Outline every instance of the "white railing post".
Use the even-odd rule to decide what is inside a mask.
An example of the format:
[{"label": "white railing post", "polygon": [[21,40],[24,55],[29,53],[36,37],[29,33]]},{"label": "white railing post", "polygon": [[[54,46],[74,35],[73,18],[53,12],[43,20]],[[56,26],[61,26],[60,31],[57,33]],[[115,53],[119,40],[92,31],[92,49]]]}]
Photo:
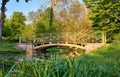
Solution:
[{"label": "white railing post", "polygon": [[20,35],[19,40],[19,44],[21,44],[22,39]]},{"label": "white railing post", "polygon": [[49,44],[52,44],[51,39],[51,32],[49,35]]}]

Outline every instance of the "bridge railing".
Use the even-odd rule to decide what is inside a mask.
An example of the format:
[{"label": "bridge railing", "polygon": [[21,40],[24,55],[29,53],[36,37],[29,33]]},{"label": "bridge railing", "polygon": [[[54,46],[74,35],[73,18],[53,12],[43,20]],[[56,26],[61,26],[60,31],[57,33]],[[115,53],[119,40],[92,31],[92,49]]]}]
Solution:
[{"label": "bridge railing", "polygon": [[51,43],[49,42],[55,43],[62,42],[77,43],[101,43],[102,42],[101,35],[89,34],[84,34],[86,33],[82,34],[84,33],[78,33],[80,34],[76,33],[67,32],[65,33],[42,33],[38,35],[34,38],[36,44],[37,43]]},{"label": "bridge railing", "polygon": [[81,44],[85,43],[83,44],[88,43],[102,43],[102,37],[99,33],[99,35],[95,34],[97,35],[93,34],[84,33],[70,32],[63,32],[59,33],[42,33],[32,36],[30,37],[32,38],[26,37],[20,37],[20,39],[19,43],[24,42],[25,44],[27,38],[27,42],[35,44],[40,44],[40,45],[44,44],[57,43],[70,43],[77,44]]}]

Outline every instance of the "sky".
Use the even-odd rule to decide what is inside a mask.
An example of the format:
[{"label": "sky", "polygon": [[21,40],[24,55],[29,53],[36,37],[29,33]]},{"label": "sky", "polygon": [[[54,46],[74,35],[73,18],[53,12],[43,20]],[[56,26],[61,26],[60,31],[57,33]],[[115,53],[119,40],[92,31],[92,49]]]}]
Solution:
[{"label": "sky", "polygon": [[[10,0],[6,5],[7,9],[6,14],[7,18],[9,18],[15,10],[16,11],[17,11],[25,13],[23,14],[27,16],[29,12],[34,11],[36,11],[40,6],[44,4],[45,1],[49,1],[47,0],[33,0],[27,3],[26,4],[25,0],[20,0],[18,4],[16,1],[17,0]],[[2,1],[3,0],[0,0],[0,4]],[[82,0],[78,0],[81,2],[82,2]],[[0,6],[1,8],[1,4]]]}]

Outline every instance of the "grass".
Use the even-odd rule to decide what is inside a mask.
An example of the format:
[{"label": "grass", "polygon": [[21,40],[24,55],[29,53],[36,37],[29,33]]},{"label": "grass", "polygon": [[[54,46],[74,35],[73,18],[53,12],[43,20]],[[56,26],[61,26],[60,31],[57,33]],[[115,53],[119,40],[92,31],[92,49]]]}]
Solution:
[{"label": "grass", "polygon": [[1,43],[0,44],[0,53],[9,52],[22,52],[22,50],[18,50],[14,48],[14,47],[16,43],[8,42],[3,42]]},{"label": "grass", "polygon": [[0,68],[0,77],[2,77],[2,70]]},{"label": "grass", "polygon": [[[16,57],[14,56],[19,56],[21,52],[22,53],[25,51],[21,50],[18,50],[14,48],[14,47],[16,43],[7,42],[3,42],[1,43],[0,44],[0,77],[4,77],[2,76],[2,72],[3,68],[2,70],[1,65],[4,61],[8,64],[9,64],[13,65],[14,64],[10,62],[13,62],[13,59]],[[8,66],[10,69],[11,65],[10,67],[7,65],[6,66],[7,68],[5,69],[8,69]]]},{"label": "grass", "polygon": [[25,60],[22,62],[16,63],[9,71],[5,76],[6,77],[120,77],[120,43],[113,43],[113,44],[109,46],[105,46],[95,51],[88,54],[83,55],[78,57],[70,58],[54,57],[54,56],[49,59],[41,59],[40,61],[34,60],[28,59],[30,60]]},{"label": "grass", "polygon": [[50,48],[46,49],[47,52],[53,53],[57,52],[61,52],[65,51],[65,48],[55,47]]}]

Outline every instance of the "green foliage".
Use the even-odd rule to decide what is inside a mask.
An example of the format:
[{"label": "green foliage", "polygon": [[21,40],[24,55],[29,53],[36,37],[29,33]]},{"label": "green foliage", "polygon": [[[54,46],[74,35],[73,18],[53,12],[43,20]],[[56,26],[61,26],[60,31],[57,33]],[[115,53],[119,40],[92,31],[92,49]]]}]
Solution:
[{"label": "green foliage", "polygon": [[19,33],[20,35],[25,26],[25,23],[24,23],[26,19],[26,18],[23,14],[22,12],[14,12],[11,18],[11,25],[13,36],[17,36],[18,37]]},{"label": "green foliage", "polygon": [[60,52],[64,52],[65,50],[65,49],[58,47],[54,47],[46,49],[46,51],[51,53],[58,52],[56,53]]},{"label": "green foliage", "polygon": [[[2,0],[1,6],[1,10],[0,23],[1,23],[0,26],[0,42],[2,42],[2,32],[4,24],[5,16],[6,6],[5,8],[6,4],[10,1],[8,0]],[[29,0],[25,0],[25,2],[31,1]],[[15,0],[18,2],[19,2],[19,0]]]},{"label": "green foliage", "polygon": [[58,27],[61,23],[59,23],[59,21],[55,19],[53,19],[54,23],[53,21],[52,26],[49,25],[50,19],[50,8],[48,7],[45,11],[41,13],[41,18],[40,16],[39,20],[37,24],[37,27],[35,32],[37,33],[35,34],[44,33],[55,32],[59,31],[58,30],[57,31]]},{"label": "green foliage", "polygon": [[0,68],[0,77],[2,77],[2,70]]},{"label": "green foliage", "polygon": [[22,31],[22,36],[25,37],[29,37],[29,38],[33,36],[34,32],[32,27],[33,26],[29,24],[27,25],[26,25]]},{"label": "green foliage", "polygon": [[23,30],[25,26],[25,22],[26,18],[23,14],[22,12],[14,12],[10,19],[7,19],[4,24],[5,27],[3,29],[3,36],[9,40],[18,40],[19,36],[20,35],[21,35]]},{"label": "green foliage", "polygon": [[79,48],[78,47],[77,52],[84,54],[82,53],[85,53],[85,50]]},{"label": "green foliage", "polygon": [[100,1],[94,0],[83,0],[86,4],[86,5],[91,11],[90,19],[91,18],[94,22],[94,26],[93,24],[94,30],[99,31],[103,31],[107,32],[107,35],[108,39],[112,40],[114,39],[113,36],[118,33],[120,33],[120,8],[119,3],[120,5],[120,0],[109,0],[111,1],[107,0],[98,0]]},{"label": "green foliage", "polygon": [[111,45],[103,47],[89,54],[83,55],[79,57],[71,58],[53,57],[49,59],[40,59],[40,61],[32,60],[25,60],[22,62],[16,63],[11,69],[5,76],[14,77],[12,76],[29,77],[119,77],[120,75],[120,55],[120,43],[115,43]]},{"label": "green foliage", "polygon": [[88,17],[89,13],[86,9],[84,4],[80,3],[79,0],[66,0],[66,2],[63,0],[59,0],[56,2],[55,11],[56,16],[55,14],[56,19],[62,22],[62,26],[61,24],[62,28],[61,31],[64,32],[71,32],[86,33],[90,33],[91,31],[92,22],[91,19],[90,21]]},{"label": "green foliage", "polygon": [[116,40],[120,40],[120,33],[119,33],[115,35],[114,38]]},{"label": "green foliage", "polygon": [[39,8],[37,11],[38,12],[32,12],[34,11],[29,12],[28,16],[28,20],[33,22],[34,23],[38,21],[42,12]]},{"label": "green foliage", "polygon": [[[91,27],[92,23],[91,19],[90,21],[88,17],[89,13],[86,10],[85,6],[82,4],[77,0],[73,1],[69,1],[69,0],[65,2],[62,0],[58,0],[60,1],[56,1],[56,6],[54,6],[53,16],[50,15],[52,15],[51,12],[51,7],[47,7],[47,8],[43,10],[37,9],[39,10],[35,12],[31,11],[33,12],[29,12],[29,16],[28,16],[34,27],[34,30],[36,34],[44,33],[57,32],[55,33],[60,32],[75,32],[84,33],[84,32],[86,33],[91,32]],[[66,6],[63,6],[64,5]]]},{"label": "green foliage", "polygon": [[15,44],[16,43],[6,42],[1,42],[0,45],[0,52],[24,52],[22,50],[18,50],[14,48]]},{"label": "green foliage", "polygon": [[3,35],[4,37],[8,37],[12,34],[11,31],[10,26],[11,24],[9,19],[6,19],[4,24],[3,31]]}]

